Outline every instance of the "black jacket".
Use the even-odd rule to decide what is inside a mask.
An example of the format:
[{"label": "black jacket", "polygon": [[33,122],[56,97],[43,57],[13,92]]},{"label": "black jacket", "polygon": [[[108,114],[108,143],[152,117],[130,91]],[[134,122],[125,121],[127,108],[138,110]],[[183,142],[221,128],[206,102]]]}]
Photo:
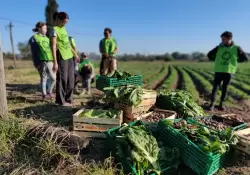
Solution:
[{"label": "black jacket", "polygon": [[[242,50],[242,48],[238,46],[238,62],[241,62],[248,61],[248,57],[246,53]],[[219,46],[216,47],[210,51],[208,52],[207,57],[210,59],[208,60],[215,61],[216,56],[218,49]],[[229,47],[233,45],[235,44],[233,42],[231,45],[227,46],[224,45],[222,46]]]}]

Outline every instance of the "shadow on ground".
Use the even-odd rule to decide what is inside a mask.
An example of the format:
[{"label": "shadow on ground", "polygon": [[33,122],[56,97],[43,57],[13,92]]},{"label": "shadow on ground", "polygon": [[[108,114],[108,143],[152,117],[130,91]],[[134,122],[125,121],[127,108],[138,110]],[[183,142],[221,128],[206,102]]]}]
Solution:
[{"label": "shadow on ground", "polygon": [[34,106],[24,107],[26,108],[12,110],[11,113],[15,114],[18,117],[28,118],[41,119],[49,122],[58,125],[66,127],[70,129],[72,128],[72,115],[79,110],[79,107],[72,108],[70,107],[65,107],[57,106],[52,103],[47,103],[49,104],[41,104]]},{"label": "shadow on ground", "polygon": [[12,92],[20,92],[24,94],[29,94],[39,92],[40,90],[39,86],[35,84],[6,84],[6,87],[7,91]]}]

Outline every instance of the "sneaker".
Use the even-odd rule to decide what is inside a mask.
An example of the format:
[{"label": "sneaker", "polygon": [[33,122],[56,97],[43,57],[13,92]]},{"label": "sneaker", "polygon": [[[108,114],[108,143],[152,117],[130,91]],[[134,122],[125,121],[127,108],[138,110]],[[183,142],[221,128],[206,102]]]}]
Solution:
[{"label": "sneaker", "polygon": [[214,103],[211,103],[209,107],[209,110],[212,111],[214,110]]},{"label": "sneaker", "polygon": [[50,99],[51,99],[51,96],[47,94],[42,96],[43,100]]},{"label": "sneaker", "polygon": [[55,95],[52,93],[47,93],[49,97],[50,96],[51,98],[55,98]]},{"label": "sneaker", "polygon": [[65,103],[61,106],[66,107],[71,107],[73,105],[70,103]]},{"label": "sneaker", "polygon": [[89,91],[88,90],[86,94],[89,95],[92,93]]},{"label": "sneaker", "polygon": [[221,102],[218,107],[219,110],[224,111],[225,109],[222,102]]}]

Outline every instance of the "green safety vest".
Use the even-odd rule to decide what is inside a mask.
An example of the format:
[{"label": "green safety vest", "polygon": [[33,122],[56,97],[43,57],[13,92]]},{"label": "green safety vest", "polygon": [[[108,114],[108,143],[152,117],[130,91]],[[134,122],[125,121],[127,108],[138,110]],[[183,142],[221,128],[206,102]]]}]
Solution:
[{"label": "green safety vest", "polygon": [[55,28],[54,26],[55,33],[56,31],[57,39],[57,46],[63,59],[63,60],[67,60],[73,58],[72,48],[70,43],[68,35],[66,30],[65,27],[60,27],[56,26]]},{"label": "green safety vest", "polygon": [[107,54],[111,55],[115,56],[114,55],[113,53],[116,47],[116,42],[114,38],[112,37],[108,39],[105,38],[101,40],[101,50],[102,52]]},{"label": "green safety vest", "polygon": [[233,46],[227,47],[223,46],[219,46],[218,49],[215,60],[215,66],[214,70],[215,72],[230,73],[234,74],[235,73],[237,68],[238,54],[238,46],[234,45]]},{"label": "green safety vest", "polygon": [[69,38],[70,43],[72,47],[72,48],[76,46],[74,38],[70,37]]},{"label": "green safety vest", "polygon": [[85,64],[86,64],[90,65],[93,70],[94,70],[94,66],[88,59],[84,59],[78,66],[78,70],[80,73],[82,69]]},{"label": "green safety vest", "polygon": [[52,53],[50,45],[50,40],[47,36],[43,36],[39,34],[35,34],[34,36],[33,34],[34,39],[35,39],[37,44],[38,44],[40,51],[40,55],[39,53],[40,60],[47,61],[52,61],[53,59]]}]

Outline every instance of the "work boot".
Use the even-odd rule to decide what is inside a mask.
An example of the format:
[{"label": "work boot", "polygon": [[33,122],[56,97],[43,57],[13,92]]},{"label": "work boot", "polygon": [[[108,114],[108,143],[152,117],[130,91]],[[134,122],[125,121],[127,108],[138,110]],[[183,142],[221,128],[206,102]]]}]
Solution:
[{"label": "work boot", "polygon": [[225,109],[223,106],[223,102],[220,102],[219,106],[218,107],[219,110],[224,111]]},{"label": "work boot", "polygon": [[209,104],[209,110],[212,111],[214,110],[214,102],[211,102],[210,106]]}]

